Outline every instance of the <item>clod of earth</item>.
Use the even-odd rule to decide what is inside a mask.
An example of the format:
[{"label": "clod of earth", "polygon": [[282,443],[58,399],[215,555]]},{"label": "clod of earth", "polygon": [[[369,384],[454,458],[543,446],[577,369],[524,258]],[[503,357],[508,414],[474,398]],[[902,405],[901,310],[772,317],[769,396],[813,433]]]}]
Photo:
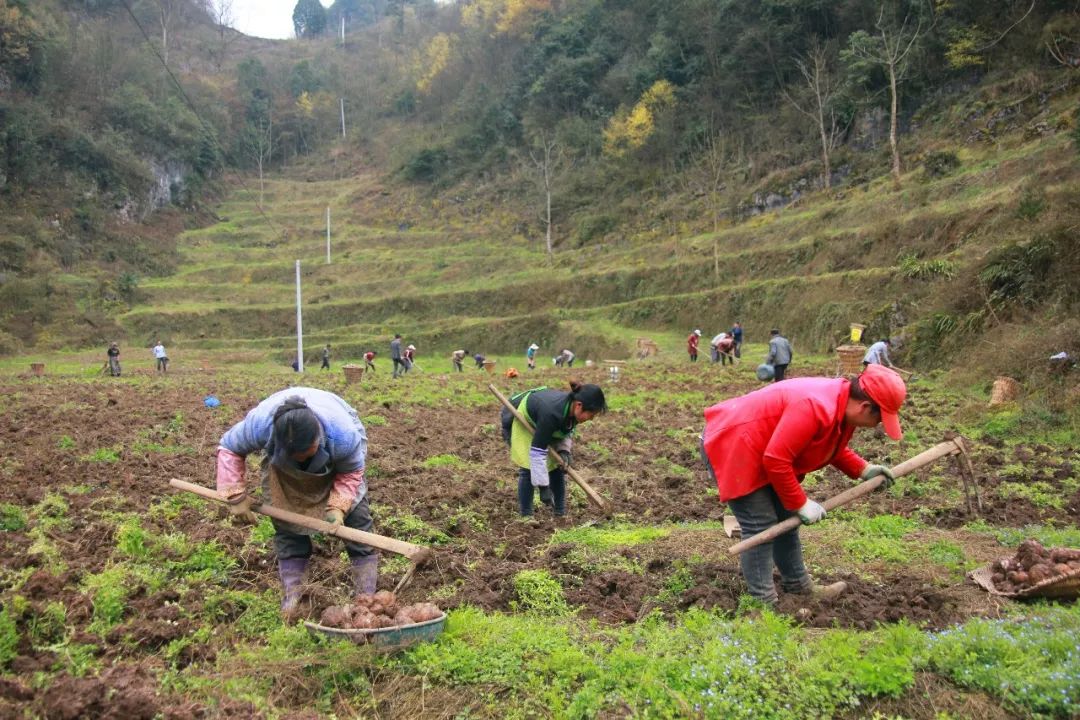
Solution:
[{"label": "clod of earth", "polygon": [[323,611],[319,622],[324,626],[346,629],[380,629],[410,625],[436,619],[442,615],[442,611],[433,603],[417,603],[399,607],[395,594],[388,591],[380,591],[373,594],[361,594],[356,597],[353,603],[340,606],[330,606]]}]

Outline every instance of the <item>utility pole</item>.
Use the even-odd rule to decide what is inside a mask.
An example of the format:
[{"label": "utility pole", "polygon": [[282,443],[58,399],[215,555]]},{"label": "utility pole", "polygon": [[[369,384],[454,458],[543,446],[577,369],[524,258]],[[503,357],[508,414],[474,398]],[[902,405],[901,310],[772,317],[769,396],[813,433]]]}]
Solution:
[{"label": "utility pole", "polygon": [[340,36],[342,47],[345,43],[345,17],[343,12],[341,19],[341,29]]},{"label": "utility pole", "polygon": [[331,265],[331,211],[329,206],[327,206],[326,213],[326,263]]},{"label": "utility pole", "polygon": [[340,100],[341,128],[342,136],[343,140],[346,137],[345,124],[344,99],[342,97]]},{"label": "utility pole", "polygon": [[295,260],[296,284],[297,342],[297,371],[303,373],[304,369],[303,348],[302,314],[301,305],[301,277],[300,260]]}]

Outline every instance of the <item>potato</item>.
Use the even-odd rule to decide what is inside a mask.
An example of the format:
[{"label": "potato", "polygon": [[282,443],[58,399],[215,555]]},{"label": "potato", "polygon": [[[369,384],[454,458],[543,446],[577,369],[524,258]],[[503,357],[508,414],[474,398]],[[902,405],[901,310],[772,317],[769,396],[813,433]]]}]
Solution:
[{"label": "potato", "polygon": [[376,616],[373,621],[371,627],[377,629],[393,627],[394,623],[393,619],[383,616]]},{"label": "potato", "polygon": [[431,603],[420,603],[412,614],[417,623],[428,621],[438,618],[442,614],[437,606]]},{"label": "potato", "polygon": [[1070,568],[1067,564],[1063,563],[1059,563],[1054,566],[1054,573],[1058,575],[1062,575],[1066,574],[1070,572]]},{"label": "potato", "polygon": [[1080,560],[1071,560],[1067,562],[1068,567],[1073,570],[1080,569]]},{"label": "potato", "polygon": [[376,618],[371,613],[366,612],[355,615],[351,623],[351,627],[355,629],[367,629],[375,627]]},{"label": "potato", "polygon": [[1030,582],[1029,573],[1022,571],[1017,571],[1014,579],[1014,583],[1018,586],[1022,586],[1026,585]]},{"label": "potato", "polygon": [[383,590],[385,591],[379,591],[374,594],[374,599],[378,601],[384,607],[396,604],[396,598],[393,592]]},{"label": "potato", "polygon": [[1008,582],[1013,583],[1017,583],[1018,574],[1023,571],[1014,570],[1010,570],[1006,576]]},{"label": "potato", "polygon": [[1040,563],[1032,567],[1029,572],[1029,579],[1032,584],[1036,584],[1044,580],[1052,575],[1052,571],[1049,565]]},{"label": "potato", "polygon": [[320,618],[320,624],[329,627],[343,627],[348,623],[351,618],[350,614],[346,608],[339,606],[330,606],[323,611]]},{"label": "potato", "polygon": [[416,623],[410,613],[403,609],[395,615],[393,619],[395,625],[400,626],[410,625]]}]

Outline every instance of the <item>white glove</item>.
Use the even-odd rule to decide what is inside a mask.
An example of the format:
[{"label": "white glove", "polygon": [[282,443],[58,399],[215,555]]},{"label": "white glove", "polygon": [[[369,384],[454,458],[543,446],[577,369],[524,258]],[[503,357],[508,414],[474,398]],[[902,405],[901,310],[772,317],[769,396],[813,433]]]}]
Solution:
[{"label": "white glove", "polygon": [[826,517],[826,510],[821,504],[809,499],[802,507],[798,509],[797,513],[803,524],[811,524],[820,520]]},{"label": "white glove", "polygon": [[530,450],[530,460],[531,482],[534,487],[548,487],[550,483],[549,474],[547,468],[547,450],[531,447]]}]

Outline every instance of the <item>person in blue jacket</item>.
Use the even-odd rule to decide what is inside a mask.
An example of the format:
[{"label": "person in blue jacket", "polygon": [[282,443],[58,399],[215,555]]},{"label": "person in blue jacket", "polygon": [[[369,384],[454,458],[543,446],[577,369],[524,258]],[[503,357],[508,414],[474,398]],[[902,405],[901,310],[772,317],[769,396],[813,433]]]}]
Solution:
[{"label": "person in blue jacket", "polygon": [[510,403],[532,423],[535,431],[531,433],[505,407],[500,416],[503,438],[510,447],[512,460],[518,468],[518,498],[520,516],[527,517],[533,514],[534,496],[538,488],[541,501],[552,508],[555,516],[563,516],[566,512],[566,494],[565,471],[548,454],[548,447],[554,447],[566,465],[570,466],[572,459],[572,436],[577,425],[590,420],[607,410],[605,397],[600,386],[570,380],[570,392],[544,388],[537,388],[519,393],[510,398]]},{"label": "person in blue jacket", "polygon": [[[292,387],[267,397],[222,436],[216,455],[216,486],[235,518],[249,523],[257,521],[251,510],[253,502],[245,483],[245,457],[261,451],[262,503],[363,531],[371,531],[373,523],[369,507],[364,473],[367,444],[366,432],[355,410],[336,394],[316,388]],[[274,519],[274,544],[283,591],[281,610],[286,620],[292,622],[298,613],[305,573],[312,551],[312,530]],[[376,590],[378,553],[368,546],[348,541],[344,542],[350,561],[355,592],[370,593]]]}]

